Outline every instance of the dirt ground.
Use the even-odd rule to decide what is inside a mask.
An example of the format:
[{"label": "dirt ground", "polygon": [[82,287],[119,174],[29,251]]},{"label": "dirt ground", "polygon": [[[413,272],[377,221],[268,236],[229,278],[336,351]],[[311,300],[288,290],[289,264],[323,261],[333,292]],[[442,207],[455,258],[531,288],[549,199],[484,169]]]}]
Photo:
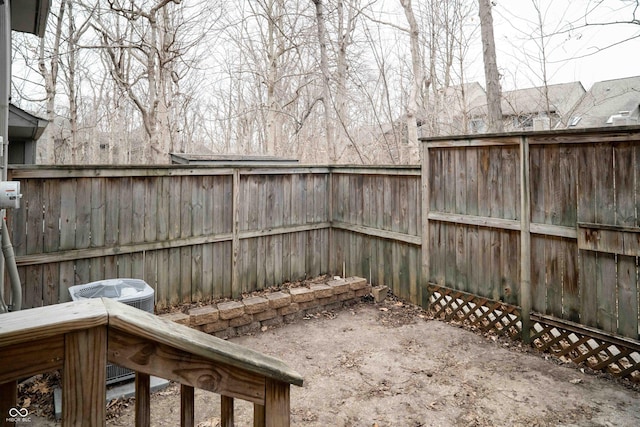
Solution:
[{"label": "dirt ground", "polygon": [[[291,397],[292,425],[297,426],[546,426],[640,426],[640,393],[637,386],[591,373],[573,365],[563,365],[555,359],[533,352],[514,342],[486,336],[432,319],[418,308],[391,299],[381,304],[363,303],[335,312],[323,312],[294,324],[267,330],[252,336],[233,338],[234,342],[280,358],[304,376],[304,387],[293,387]],[[152,396],[152,426],[179,426],[179,386],[172,386]],[[196,425],[203,427],[219,426],[219,395],[196,390]],[[134,426],[133,401],[111,402],[109,426]],[[236,400],[236,426],[252,426],[252,405]],[[57,424],[33,417],[31,425],[53,426]]]}]

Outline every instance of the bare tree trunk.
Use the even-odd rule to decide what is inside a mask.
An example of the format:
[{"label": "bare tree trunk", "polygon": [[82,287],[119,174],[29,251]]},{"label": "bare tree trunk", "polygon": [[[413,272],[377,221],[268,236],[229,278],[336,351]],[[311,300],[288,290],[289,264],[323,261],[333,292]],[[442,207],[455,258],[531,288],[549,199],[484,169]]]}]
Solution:
[{"label": "bare tree trunk", "polygon": [[458,29],[460,36],[460,41],[458,45],[459,52],[458,56],[459,74],[459,82],[461,90],[461,97],[460,104],[462,108],[462,133],[467,134],[470,132],[469,125],[469,120],[470,120],[468,108],[466,84],[464,57],[464,49],[468,46],[464,41],[464,20],[462,17],[463,12],[459,9],[460,14],[458,17]]},{"label": "bare tree trunk", "polygon": [[539,44],[541,59],[541,67],[545,106],[546,113],[551,125],[551,110],[549,96],[547,62],[547,44],[544,27],[544,20],[539,2],[533,0],[532,3],[536,11],[538,27],[540,32],[540,39]]},{"label": "bare tree trunk", "polygon": [[268,61],[267,82],[267,103],[266,123],[267,129],[265,149],[268,154],[274,155],[279,154],[280,148],[278,143],[281,138],[282,132],[279,98],[277,91],[279,76],[280,61],[279,57],[283,51],[281,30],[282,24],[282,14],[284,11],[284,6],[280,0],[269,0],[267,5],[269,17],[268,24],[267,57]]},{"label": "bare tree trunk", "polygon": [[345,151],[348,145],[348,136],[349,118],[347,98],[347,72],[348,66],[347,49],[351,43],[352,33],[355,26],[354,11],[354,7],[349,7],[345,15],[345,5],[343,0],[339,0],[337,5],[338,21],[338,48],[336,62],[336,87],[334,96],[335,102],[335,114],[339,124],[336,130],[334,146],[336,161],[340,159],[339,151]]},{"label": "bare tree trunk", "polygon": [[69,31],[67,43],[68,49],[68,64],[67,77],[69,109],[71,160],[74,165],[86,161],[85,154],[83,147],[79,145],[78,126],[78,113],[76,85],[76,64],[77,52],[75,44],[76,31],[75,20],[73,12],[73,0],[63,0],[67,2],[68,12],[68,31]]},{"label": "bare tree trunk", "polygon": [[483,54],[487,97],[488,117],[487,131],[491,133],[503,131],[503,125],[501,103],[501,99],[500,78],[497,65],[491,8],[491,0],[479,0],[479,13],[481,28],[481,35],[483,47]]},{"label": "bare tree trunk", "polygon": [[326,151],[329,162],[335,163],[337,159],[335,145],[335,129],[331,112],[332,108],[331,104],[330,75],[328,61],[325,21],[323,9],[323,0],[312,0],[316,8],[316,15],[317,29],[320,53],[320,64],[323,81],[322,95],[324,111],[325,128],[326,136]]},{"label": "bare tree trunk", "polygon": [[[145,123],[149,138],[149,146],[150,150],[149,157],[155,164],[158,160],[163,150],[161,149],[158,131],[159,111],[160,98],[158,85],[161,80],[159,74],[157,59],[157,55],[153,53],[146,55],[147,65],[147,93],[148,99],[147,106],[144,117],[146,118]],[[149,13],[148,18],[150,26],[150,39],[149,43],[152,49],[157,49],[158,43],[158,32],[157,13],[158,9],[152,8]]]},{"label": "bare tree trunk", "polygon": [[[179,0],[155,0],[152,4],[130,1],[127,7],[118,2],[109,2],[111,15],[96,16],[94,27],[99,33],[102,39],[100,47],[108,59],[110,73],[120,90],[138,110],[149,144],[143,144],[141,153],[133,155],[143,162],[167,163],[174,138],[173,131],[177,118],[172,117],[172,104],[183,100],[183,94],[177,93],[178,82],[182,77],[175,67],[191,63],[187,54],[202,37],[195,34],[189,41],[177,40],[190,24],[198,22],[199,16],[184,17],[180,9],[184,4]],[[140,34],[144,27],[144,35]]]},{"label": "bare tree trunk", "polygon": [[419,37],[419,30],[412,7],[411,0],[399,0],[402,6],[409,24],[410,46],[412,61],[413,78],[410,91],[409,101],[406,110],[407,136],[407,144],[401,148],[400,163],[404,164],[409,163],[411,148],[418,146],[418,136],[417,115],[420,105],[419,98],[423,80],[423,69],[420,52]]},{"label": "bare tree trunk", "polygon": [[[55,30],[53,49],[50,54],[45,53],[45,38],[41,38],[39,42],[39,57],[38,66],[40,74],[43,76],[46,95],[46,118],[50,123],[54,123],[56,114],[55,109],[57,90],[57,86],[59,67],[59,53],[63,21],[66,5],[66,1],[61,1],[58,12]],[[50,161],[56,162],[56,134],[54,126],[48,126],[46,133],[48,141],[48,148],[52,151],[49,153],[41,153],[42,160],[45,162]],[[50,56],[48,69],[46,62],[48,54]]]}]

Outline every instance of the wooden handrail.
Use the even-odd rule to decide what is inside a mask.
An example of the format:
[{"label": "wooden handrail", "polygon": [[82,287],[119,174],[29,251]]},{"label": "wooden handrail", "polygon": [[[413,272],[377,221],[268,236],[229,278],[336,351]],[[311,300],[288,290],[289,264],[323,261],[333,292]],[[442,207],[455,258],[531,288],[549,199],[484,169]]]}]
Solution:
[{"label": "wooden handrail", "polygon": [[215,392],[222,396],[222,425],[233,425],[233,399],[238,398],[255,403],[256,425],[273,426],[288,426],[290,422],[289,385],[303,385],[303,378],[280,360],[158,317],[110,299],[105,298],[79,301],[0,315],[0,396],[4,397],[0,405],[0,426],[4,423],[10,408],[14,407],[18,379],[57,369],[63,370],[63,426],[105,425],[105,407],[106,363],[110,362],[136,371],[136,425],[142,426],[149,425],[149,375],[173,380],[181,384],[182,425],[193,425],[193,389],[198,388]]}]

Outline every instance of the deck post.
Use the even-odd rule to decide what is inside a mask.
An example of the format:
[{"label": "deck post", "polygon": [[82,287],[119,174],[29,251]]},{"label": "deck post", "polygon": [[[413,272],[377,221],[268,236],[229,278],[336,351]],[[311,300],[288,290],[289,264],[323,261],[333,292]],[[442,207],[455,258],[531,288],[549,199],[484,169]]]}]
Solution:
[{"label": "deck post", "polygon": [[265,410],[265,427],[285,427],[290,425],[290,385],[282,382],[267,378],[266,383]]},{"label": "deck post", "polygon": [[136,372],[135,383],[135,419],[136,427],[150,427],[150,375],[139,372]]},{"label": "deck post", "polygon": [[106,369],[107,347],[107,326],[100,326],[83,330],[75,331],[65,334],[64,366],[62,380],[63,402],[63,414],[62,423],[63,427],[79,426],[105,426],[106,406]]}]

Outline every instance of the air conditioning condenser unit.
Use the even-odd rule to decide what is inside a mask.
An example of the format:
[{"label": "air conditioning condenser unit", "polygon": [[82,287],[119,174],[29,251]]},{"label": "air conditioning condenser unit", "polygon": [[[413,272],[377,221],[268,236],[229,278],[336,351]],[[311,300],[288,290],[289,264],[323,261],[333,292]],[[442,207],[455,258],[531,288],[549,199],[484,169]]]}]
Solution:
[{"label": "air conditioning condenser unit", "polygon": [[[85,299],[107,297],[150,313],[154,313],[154,290],[144,281],[139,279],[123,278],[119,278],[93,282],[85,284],[73,286],[68,289],[73,302]],[[107,385],[135,378],[135,372],[117,365],[107,364],[107,376],[106,381]]]}]

